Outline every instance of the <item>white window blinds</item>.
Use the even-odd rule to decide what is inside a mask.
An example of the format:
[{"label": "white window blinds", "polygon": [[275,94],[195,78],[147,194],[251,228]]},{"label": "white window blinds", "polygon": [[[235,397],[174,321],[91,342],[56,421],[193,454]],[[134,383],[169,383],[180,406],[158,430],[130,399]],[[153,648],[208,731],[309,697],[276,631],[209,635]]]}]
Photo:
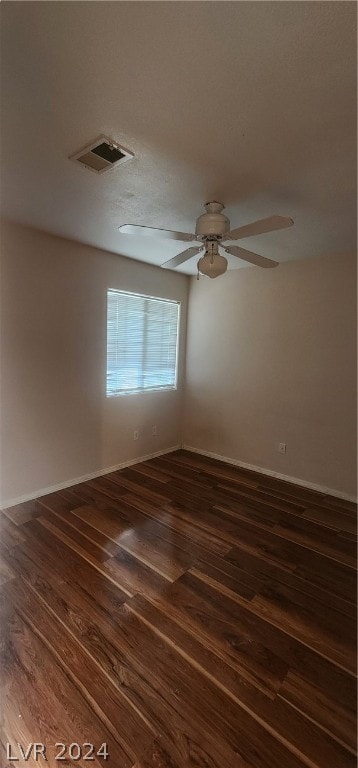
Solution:
[{"label": "white window blinds", "polygon": [[180,304],[177,302],[109,289],[107,293],[107,396],[151,390],[176,388],[177,380],[177,354]]}]

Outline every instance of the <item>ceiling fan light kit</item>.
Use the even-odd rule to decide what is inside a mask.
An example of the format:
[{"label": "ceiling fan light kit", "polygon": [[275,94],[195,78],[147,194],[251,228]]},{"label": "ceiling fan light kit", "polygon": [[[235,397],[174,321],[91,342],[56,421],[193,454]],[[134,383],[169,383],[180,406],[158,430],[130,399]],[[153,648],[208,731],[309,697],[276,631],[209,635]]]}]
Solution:
[{"label": "ceiling fan light kit", "polygon": [[227,259],[219,254],[213,255],[208,254],[210,253],[206,253],[202,258],[200,258],[197,265],[198,271],[197,279],[199,279],[199,273],[206,276],[210,278],[215,278],[225,273],[227,269],[228,264]]},{"label": "ceiling fan light kit", "polygon": [[197,274],[197,279],[199,279],[199,275],[201,274],[211,278],[218,277],[226,272],[228,263],[226,258],[219,254],[218,247],[218,239],[206,239],[206,247],[205,254],[199,260],[197,264],[198,273]]},{"label": "ceiling fan light kit", "polygon": [[216,200],[205,204],[206,213],[200,215],[196,221],[195,234],[126,224],[119,227],[121,234],[141,235],[178,240],[184,242],[202,240],[201,246],[188,248],[160,266],[167,268],[176,268],[204,249],[205,253],[197,263],[199,279],[199,273],[212,278],[218,277],[226,272],[228,264],[227,259],[219,253],[219,246],[225,252],[251,264],[265,268],[271,268],[277,266],[277,262],[237,246],[221,242],[226,240],[233,241],[290,227],[294,222],[290,217],[272,216],[235,229],[230,231],[230,220],[222,213],[224,205]]}]

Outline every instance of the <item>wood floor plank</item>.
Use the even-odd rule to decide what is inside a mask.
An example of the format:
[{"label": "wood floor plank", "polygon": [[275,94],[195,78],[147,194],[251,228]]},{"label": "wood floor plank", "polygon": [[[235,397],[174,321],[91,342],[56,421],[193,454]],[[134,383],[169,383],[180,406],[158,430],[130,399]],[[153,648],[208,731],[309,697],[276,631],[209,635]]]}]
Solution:
[{"label": "wood floor plank", "polygon": [[143,620],[131,610],[131,600],[123,607],[131,616],[131,631],[134,636],[141,639],[140,650],[136,642],[131,649],[134,656],[140,654],[141,659],[146,661],[146,669],[155,668],[156,677],[160,682],[161,688],[171,692],[176,701],[176,706],[203,729],[210,730],[216,737],[225,741],[246,760],[252,762],[253,757],[257,766],[266,765],[269,758],[272,766],[298,766],[303,764],[299,756],[277,740],[266,730],[245,710],[233,702],[221,689],[216,686],[179,653],[172,643],[168,643],[153,630],[149,623]]},{"label": "wood floor plank", "polygon": [[312,506],[304,510],[303,517],[313,521],[319,523],[323,526],[331,528],[335,530],[355,534],[357,534],[357,519],[338,511],[334,508],[330,509],[328,508],[316,507],[312,505]]},{"label": "wood floor plank", "polygon": [[[0,513],[0,597],[5,631],[0,649],[4,673],[4,721],[0,736],[0,752],[8,742],[48,741],[50,768],[55,768],[53,745],[55,741],[108,741],[110,754],[107,764],[97,758],[92,764],[112,768],[332,768],[354,768],[356,741],[356,506],[349,502],[189,452],[180,450],[13,507]],[[40,764],[31,758],[26,764],[34,767]]]},{"label": "wood floor plank", "polygon": [[273,534],[278,535],[286,540],[294,542],[303,546],[310,550],[317,552],[350,567],[354,570],[356,565],[356,541],[345,540],[324,526],[318,527],[313,531],[311,525],[311,530],[303,529],[304,521],[301,521],[301,526],[296,521],[294,526],[283,523],[279,523],[273,527]]},{"label": "wood floor plank", "polygon": [[[98,511],[91,507],[85,505],[69,511],[55,511],[48,507],[44,508],[50,512],[61,520],[66,523],[78,533],[79,538],[84,537],[101,549],[107,556],[107,558],[112,556],[120,551],[118,546],[114,540],[105,535],[97,528],[85,521],[94,513],[98,516]],[[81,519],[81,512],[83,516]]]},{"label": "wood floor plank", "polygon": [[[34,591],[49,610],[61,623],[64,631],[68,631],[97,663],[102,669],[102,674],[116,685],[135,710],[140,709],[144,719],[153,731],[160,733],[160,741],[169,753],[177,759],[179,764],[187,760],[191,753],[201,755],[202,765],[206,765],[210,754],[213,766],[220,765],[225,759],[238,768],[245,768],[246,762],[236,759],[235,753],[225,744],[217,746],[212,738],[203,731],[200,735],[172,705],[170,690],[164,697],[151,670],[147,672],[141,660],[141,654],[133,656],[132,642],[128,638],[128,621],[120,606],[110,615],[101,616],[99,612],[95,613],[90,603],[75,597],[69,585],[59,584],[50,585],[37,580],[33,586]],[[169,710],[171,714],[170,726],[167,719]]]},{"label": "wood floor plank", "polygon": [[313,504],[326,508],[333,507],[354,517],[357,515],[357,503],[330,496],[322,492],[306,488],[296,484],[254,471],[232,466],[208,457],[194,454],[189,451],[181,450],[165,457],[166,461],[175,466],[185,467],[198,471],[202,470],[214,477],[241,478],[253,486],[273,494],[278,498],[283,498],[295,500],[299,503],[305,502],[307,507]]},{"label": "wood floor plank", "polygon": [[73,514],[81,519],[85,523],[87,523],[113,541],[119,543],[122,534],[129,530],[134,529],[146,524],[147,520],[145,516],[139,511],[134,511],[123,498],[116,503],[114,499],[108,504],[99,509],[97,505],[79,505],[73,510]]},{"label": "wood floor plank", "polygon": [[[206,487],[215,485],[216,479],[211,476],[207,473],[203,473],[199,466],[186,466],[178,462],[176,458],[179,454],[175,453],[172,457],[167,456],[163,456],[152,459],[145,462],[144,466],[154,468],[158,467],[163,474],[168,478],[182,480],[186,481],[190,487],[192,483],[198,488],[205,486]],[[134,465],[133,470],[138,471],[138,465]],[[238,482],[238,477],[236,474],[236,479]]]},{"label": "wood floor plank", "polygon": [[48,609],[44,603],[37,598],[36,594],[19,580],[17,584],[10,582],[3,586],[3,593],[16,609],[22,619],[29,627],[32,633],[46,648],[53,658],[65,671],[67,676],[86,702],[93,707],[103,726],[110,733],[120,752],[119,765],[130,766],[152,741],[154,734],[139,711],[131,705],[119,687],[106,677],[101,677],[101,669],[91,656],[83,650],[82,646],[74,640],[72,635],[66,631],[54,612]]},{"label": "wood floor plank", "polygon": [[[9,557],[10,550],[2,542],[0,537],[0,586],[5,583],[9,580],[15,577],[15,572],[12,567],[11,560]],[[0,533],[1,531],[1,525],[0,527]]]},{"label": "wood floor plank", "polygon": [[[8,564],[21,575],[21,569],[26,573],[39,572],[45,579],[49,577],[65,581],[70,580],[74,584],[78,585],[84,590],[90,593],[92,592],[98,596],[103,595],[110,605],[112,599],[118,599],[120,586],[106,569],[106,563],[102,564],[93,559],[95,567],[91,567],[91,563],[86,557],[82,558],[62,541],[51,532],[36,521],[25,524],[26,528],[27,540],[12,549],[8,556]],[[131,593],[121,589],[121,595],[123,599]]]},{"label": "wood floor plank", "polygon": [[[277,539],[268,538],[260,533],[256,537],[251,546],[250,540],[243,531],[239,544],[224,555],[225,560],[229,561],[239,566],[260,571],[271,575],[285,570],[288,578],[302,578],[353,603],[356,599],[356,593],[357,574],[353,569],[313,551],[297,546],[291,542],[278,542]],[[285,567],[287,561],[288,566],[290,562],[292,567]]]},{"label": "wood floor plank", "polygon": [[[185,536],[177,532],[174,539],[171,531],[159,520],[155,520],[138,512],[137,513],[123,501],[118,510],[103,510],[100,515],[95,510],[86,508],[74,510],[74,514],[84,520],[91,520],[96,529],[106,534],[123,549],[170,581],[174,580],[188,569],[200,554],[201,548]],[[124,524],[121,528],[117,524],[124,520]]]},{"label": "wood floor plank", "polygon": [[356,539],[349,541],[337,535],[337,531],[300,517],[290,515],[283,518],[281,513],[277,512],[276,521],[272,524],[263,522],[260,518],[248,515],[246,510],[227,509],[226,505],[219,505],[214,508],[225,514],[230,514],[240,519],[242,531],[249,533],[255,529],[267,530],[269,534],[283,538],[285,542],[291,542],[297,545],[327,557],[355,569],[356,555]]},{"label": "wood floor plank", "polygon": [[56,608],[58,617],[68,604],[68,624],[80,612],[91,617],[92,622],[100,624],[108,620],[125,601],[128,596],[110,581],[104,579],[91,567],[81,569],[81,576],[75,580],[67,570],[66,563],[61,576],[51,568],[45,567],[37,559],[27,555],[25,550],[18,549],[11,554],[13,571],[15,575],[27,584],[44,600],[48,594],[55,594],[60,602]]},{"label": "wood floor plank", "polygon": [[190,511],[186,512],[182,505],[175,505],[171,503],[163,505],[162,509],[156,505],[133,494],[129,494],[123,497],[131,507],[154,519],[159,521],[173,532],[181,534],[189,540],[194,542],[203,548],[221,555],[228,553],[232,548],[231,544],[218,538],[217,533],[206,529],[197,524],[196,517]]},{"label": "wood floor plank", "polygon": [[[354,718],[343,707],[335,706],[336,717],[339,713],[346,728],[335,727],[332,717],[326,732],[330,733],[330,739],[327,739],[325,734],[316,729],[310,720],[303,714],[304,708],[287,708],[280,699],[280,695],[273,700],[263,695],[210,650],[202,646],[198,640],[143,598],[138,596],[128,603],[129,608],[149,623],[160,636],[166,638],[184,657],[230,696],[234,701],[243,706],[260,722],[285,743],[291,743],[309,760],[320,763],[324,756],[327,765],[335,762],[340,765],[351,761],[350,750],[354,755],[354,745],[352,741]],[[286,677],[281,689],[287,692],[290,686],[285,687]],[[319,696],[323,699],[321,692],[316,689],[316,702]],[[315,707],[319,718],[319,706]]]},{"label": "wood floor plank", "polygon": [[[285,537],[283,530],[266,531],[241,521],[239,534],[233,546],[260,556],[267,561],[292,571],[300,567],[309,568],[314,564],[321,563],[326,571],[341,566],[351,569],[354,577],[355,571],[353,564],[354,560],[350,541],[347,545],[347,555],[342,557],[339,552],[328,553],[321,548],[310,548],[307,543],[299,542]],[[341,548],[344,550],[344,543]]]},{"label": "wood floor plank", "polygon": [[[167,492],[167,486],[152,480],[138,486],[136,482],[130,479],[131,475],[128,470],[114,472],[109,476],[101,477],[88,483],[96,490],[112,493],[116,493],[117,486],[122,490],[127,489],[127,491],[139,491],[142,496],[158,503],[162,503],[171,499]],[[134,475],[134,480],[138,477]],[[112,488],[114,484],[115,489]]]},{"label": "wood floor plank", "polygon": [[335,662],[348,670],[356,671],[356,666],[351,664],[351,660],[354,656],[355,649],[356,625],[354,621],[337,613],[318,610],[321,606],[313,600],[300,599],[301,595],[282,585],[267,585],[261,589],[260,593],[253,598],[251,606],[256,609],[261,617],[267,617],[269,621],[325,656],[326,658]]},{"label": "wood floor plank", "polygon": [[347,699],[342,704],[337,698],[328,696],[319,686],[314,684],[303,675],[294,670],[290,670],[281,686],[278,697],[287,702],[305,716],[325,730],[328,734],[332,735],[342,744],[348,745],[354,755],[356,747],[356,713],[347,704]]},{"label": "wood floor plank", "polygon": [[12,521],[16,525],[22,525],[23,523],[36,518],[41,514],[41,507],[38,500],[33,500],[20,504],[16,505],[4,510],[4,513],[8,519]]},{"label": "wood floor plank", "polygon": [[223,593],[230,596],[237,595],[242,597],[248,600],[252,600],[257,593],[259,593],[267,581],[267,576],[258,571],[242,568],[235,565],[229,560],[211,553],[204,553],[195,563],[193,567],[213,580],[219,586]]},{"label": "wood floor plank", "polygon": [[[296,516],[282,516],[278,509],[275,519],[268,524],[258,525],[263,528],[270,528],[272,523],[272,535],[302,547],[319,553],[354,568],[356,557],[356,547],[354,542],[348,542],[337,538],[336,533],[309,520],[303,521]],[[181,506],[186,502],[191,508],[195,507],[197,521],[201,521],[202,527],[219,532],[222,539],[233,544],[239,541],[243,530],[254,535],[257,527],[257,521],[248,519],[244,521],[243,516],[235,515],[222,504],[216,504],[209,509],[207,505],[205,509],[198,505],[195,496],[185,491],[183,487],[170,483],[167,487],[173,498],[178,498]],[[126,476],[130,474],[131,480],[121,480],[123,484],[140,496],[144,494],[136,476],[134,470],[126,470]],[[159,483],[151,482],[151,491],[145,488],[144,496],[148,499],[148,493],[158,501]],[[101,479],[101,486],[114,495],[112,479],[117,473],[113,473],[110,478]],[[210,490],[206,495],[208,503],[214,501],[213,496],[214,492]]]},{"label": "wood floor plank", "polygon": [[[356,527],[353,523],[353,519],[335,513],[335,525],[332,526],[332,510],[327,510],[323,523],[318,516],[317,520],[310,514],[310,510],[301,509],[299,513],[295,510],[282,510],[279,505],[265,505],[253,499],[243,499],[245,506],[240,505],[237,510],[238,515],[246,514],[248,521],[252,520],[264,527],[268,527],[268,523],[273,522],[274,530],[278,527],[287,529],[286,539],[304,544],[308,542],[310,549],[325,552],[325,545],[335,552],[333,556],[337,557],[336,550],[346,552],[346,547],[341,542],[337,532],[356,534]],[[229,510],[236,511],[235,504],[231,503]],[[217,507],[227,512],[225,504]],[[351,553],[354,554],[354,546]]]},{"label": "wood floor plank", "polygon": [[0,513],[0,540],[1,546],[10,549],[18,543],[25,540],[25,536],[21,528],[8,518],[4,511]]},{"label": "wood floor plank", "polygon": [[329,591],[355,603],[356,599],[357,573],[352,569],[340,563],[317,556],[315,552],[310,551],[298,562],[296,571],[297,575],[312,581],[315,584],[320,585]]},{"label": "wood floor plank", "polygon": [[[318,613],[307,608],[307,602],[283,585],[265,586],[249,601],[244,601],[239,594],[224,596],[220,583],[216,578],[208,577],[205,569],[200,569],[200,564],[196,564],[192,569],[179,580],[178,584],[187,584],[198,595],[209,601],[221,596],[221,610],[225,606],[227,614],[233,613],[237,616],[241,616],[247,621],[252,621],[254,616],[260,623],[265,622],[281,631],[282,636],[287,636],[317,653],[348,672],[355,673],[356,667],[354,656],[356,631],[356,622],[348,617],[342,617],[341,614],[332,612],[329,618],[324,611]],[[193,577],[202,584],[193,584]]]},{"label": "wood floor plank", "polygon": [[346,514],[351,516],[357,519],[357,503],[351,501],[333,497],[331,496],[325,496],[325,507],[334,509],[338,512]]},{"label": "wood floor plank", "polygon": [[[203,748],[202,744],[205,739],[202,734],[197,734],[197,738],[201,739],[200,743],[196,740],[190,741],[190,748],[191,756],[187,759],[175,759],[164,747],[160,739],[156,739],[148,750],[145,756],[140,761],[136,762],[133,768],[205,768],[208,766],[215,768],[215,756],[212,751],[210,753]],[[252,764],[250,765],[231,750],[228,747],[221,758],[228,763],[220,762],[220,765],[229,765],[233,768],[252,768]]]},{"label": "wood floor plank", "polygon": [[[111,758],[124,768],[131,766],[131,758],[120,746],[109,729],[94,711],[89,700],[83,697],[75,684],[70,681],[58,661],[22,617],[14,611],[11,621],[8,621],[2,656],[2,664],[8,703],[5,714],[5,726],[9,739],[15,745],[18,741],[24,745],[34,740],[35,733],[36,740],[45,744],[47,760],[50,767],[54,768],[59,765],[55,758],[59,750],[55,748],[56,741],[70,744],[75,740],[80,743],[87,742],[89,733],[98,750],[103,742],[107,742]],[[94,757],[93,766],[99,768],[102,764],[100,758]],[[36,760],[26,761],[26,765],[39,766]],[[30,680],[31,684],[24,689],[24,682]],[[43,701],[47,703],[45,712],[43,708]]]},{"label": "wood floor plank", "polygon": [[[337,564],[330,564],[329,571],[330,578],[328,582],[324,582],[324,571],[320,575],[319,584],[315,583],[318,568],[322,568],[322,558],[316,556],[317,569],[303,576],[299,565],[291,571],[263,559],[260,555],[256,556],[241,548],[233,548],[225,557],[218,559],[219,564],[224,560],[228,563],[251,576],[255,576],[259,581],[260,585],[269,584],[284,584],[292,590],[303,595],[302,599],[307,600],[311,598],[323,606],[317,610],[328,612],[332,609],[356,619],[355,591],[356,578],[351,569],[344,569]],[[323,567],[327,562],[323,560]]]},{"label": "wood floor plank", "polygon": [[106,572],[125,590],[132,596],[138,593],[148,596],[155,596],[165,594],[172,582],[139,560],[130,553],[122,549],[120,554],[113,557],[106,564]]},{"label": "wood floor plank", "polygon": [[[122,489],[118,488],[118,492],[115,497],[114,494],[110,495],[102,490],[97,489],[87,483],[81,483],[70,489],[70,493],[68,488],[59,492],[59,494],[67,500],[69,497],[69,508],[72,509],[86,504],[94,507],[100,510],[110,507],[116,508],[116,503],[120,501],[121,497],[128,492],[126,488]],[[75,503],[73,503],[73,499],[75,499]]]},{"label": "wood floor plank", "polygon": [[289,664],[269,647],[263,634],[259,637],[250,626],[251,613],[245,623],[245,613],[239,618],[239,608],[235,603],[231,603],[222,593],[218,594],[209,588],[202,581],[191,574],[187,574],[161,594],[148,597],[158,608],[177,623],[184,626],[201,641],[203,645],[212,650],[230,666],[266,695],[272,697],[276,694],[289,668]]},{"label": "wood floor plank", "polygon": [[172,454],[158,458],[159,466],[164,460],[174,467],[180,467],[182,471],[190,470],[198,473],[205,472],[216,478],[220,478],[238,480],[241,478],[247,481],[248,485],[255,487],[262,476],[255,476],[255,473],[249,473],[245,470],[239,467],[232,466],[223,462],[217,461],[207,457],[184,450],[180,450]]},{"label": "wood floor plank", "polygon": [[78,550],[86,553],[89,558],[93,559],[99,563],[106,562],[110,556],[105,548],[88,537],[69,524],[58,515],[49,511],[44,510],[42,515],[37,518],[39,524],[43,526],[51,532],[62,541],[66,544],[70,542],[70,547],[76,551]]},{"label": "wood floor plank", "polygon": [[246,507],[254,509],[257,513],[261,513],[261,519],[269,518],[270,514],[277,517],[279,514],[289,516],[302,516],[305,510],[305,506],[292,501],[278,499],[273,495],[258,489],[237,487],[232,484],[225,483],[219,483],[216,487],[220,493],[224,494],[227,498],[240,503]]}]

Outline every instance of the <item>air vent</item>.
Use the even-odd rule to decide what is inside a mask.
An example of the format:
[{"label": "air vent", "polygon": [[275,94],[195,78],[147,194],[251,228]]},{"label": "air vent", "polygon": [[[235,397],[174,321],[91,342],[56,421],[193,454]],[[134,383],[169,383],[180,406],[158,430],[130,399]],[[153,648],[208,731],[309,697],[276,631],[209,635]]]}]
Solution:
[{"label": "air vent", "polygon": [[100,136],[94,142],[75,154],[71,155],[69,159],[77,162],[98,174],[106,171],[133,158],[133,153],[119,145],[116,141],[104,136]]}]

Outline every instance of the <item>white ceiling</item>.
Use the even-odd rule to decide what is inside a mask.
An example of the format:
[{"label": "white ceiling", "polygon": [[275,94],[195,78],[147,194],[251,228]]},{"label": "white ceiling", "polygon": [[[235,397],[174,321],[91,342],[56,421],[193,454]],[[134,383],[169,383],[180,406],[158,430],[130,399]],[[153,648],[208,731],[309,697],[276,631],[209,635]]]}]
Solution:
[{"label": "white ceiling", "polygon": [[[242,246],[280,261],[345,251],[356,246],[355,217],[356,81],[356,3],[350,2],[144,2],[2,2],[2,211],[5,216],[41,229],[158,265],[185,248],[179,242],[147,240],[118,234],[118,226],[128,222],[192,232],[204,202],[214,199],[223,201],[233,227],[275,214],[293,216],[294,228],[240,241]],[[135,152],[134,160],[99,176],[69,161],[67,157],[103,133]],[[196,258],[179,270],[194,273]]]}]

